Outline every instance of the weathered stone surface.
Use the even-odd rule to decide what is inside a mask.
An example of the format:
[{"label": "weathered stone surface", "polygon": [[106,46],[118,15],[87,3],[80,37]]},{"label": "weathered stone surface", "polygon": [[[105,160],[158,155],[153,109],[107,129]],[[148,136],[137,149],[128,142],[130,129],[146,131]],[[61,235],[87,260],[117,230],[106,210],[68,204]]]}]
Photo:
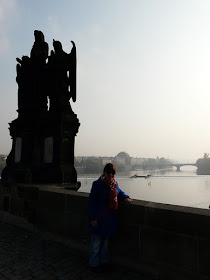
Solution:
[{"label": "weathered stone surface", "polygon": [[112,255],[119,255],[122,257],[135,260],[138,259],[139,255],[139,230],[138,226],[122,225],[120,225],[119,230],[119,235],[115,238],[113,238],[111,245],[111,249]]},{"label": "weathered stone surface", "polygon": [[65,231],[65,236],[72,236],[77,239],[82,240],[87,240],[88,236],[87,231],[87,216],[85,216],[78,212],[72,211],[65,211],[64,215]]},{"label": "weathered stone surface", "polygon": [[158,262],[176,266],[190,271],[191,272],[195,272],[197,268],[197,243],[192,237],[174,233],[175,232],[170,232],[163,230],[148,228],[141,230],[140,237],[140,254],[142,258],[153,260],[158,263]]},{"label": "weathered stone surface", "polygon": [[134,225],[144,224],[145,222],[145,205],[147,205],[147,203],[146,202],[141,205],[137,205],[136,203],[131,205],[132,204],[127,204],[123,202],[124,203],[119,203],[119,210],[120,208],[119,215],[119,219],[120,223],[125,224],[129,221],[129,224]]},{"label": "weathered stone surface", "polygon": [[198,240],[198,264],[200,273],[206,275],[210,275],[209,255],[210,249],[210,241],[209,237],[208,239],[203,238]]},{"label": "weathered stone surface", "polygon": [[151,203],[146,207],[146,221],[145,221],[148,226],[155,227],[160,227],[164,226],[166,229],[175,231],[187,234],[193,234],[195,235],[202,234],[210,235],[210,212],[204,209],[193,208],[180,206]]}]

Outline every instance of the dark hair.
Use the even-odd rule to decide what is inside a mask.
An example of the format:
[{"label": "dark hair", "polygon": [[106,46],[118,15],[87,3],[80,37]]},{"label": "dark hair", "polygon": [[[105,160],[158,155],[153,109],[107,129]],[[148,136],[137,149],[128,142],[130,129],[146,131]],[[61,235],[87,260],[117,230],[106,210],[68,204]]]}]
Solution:
[{"label": "dark hair", "polygon": [[115,167],[112,163],[109,163],[105,165],[103,172],[109,174],[113,174],[114,176],[116,172]]}]

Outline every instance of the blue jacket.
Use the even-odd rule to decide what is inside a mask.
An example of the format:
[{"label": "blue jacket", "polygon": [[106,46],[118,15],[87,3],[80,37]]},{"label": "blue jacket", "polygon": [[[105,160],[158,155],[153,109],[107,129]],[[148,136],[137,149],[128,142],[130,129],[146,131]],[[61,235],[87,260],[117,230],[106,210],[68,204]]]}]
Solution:
[{"label": "blue jacket", "polygon": [[[88,219],[89,217],[88,228],[90,233],[97,234],[102,236],[107,237],[113,236],[117,234],[117,211],[112,210],[108,209],[108,204],[109,190],[104,184],[102,181],[101,176],[98,180],[93,182],[92,188],[89,196],[88,203]],[[117,183],[117,190],[118,200],[122,200],[123,201],[124,199],[130,197],[124,193],[119,187]],[[89,221],[96,220],[98,221],[98,225],[97,227],[93,227]]]}]

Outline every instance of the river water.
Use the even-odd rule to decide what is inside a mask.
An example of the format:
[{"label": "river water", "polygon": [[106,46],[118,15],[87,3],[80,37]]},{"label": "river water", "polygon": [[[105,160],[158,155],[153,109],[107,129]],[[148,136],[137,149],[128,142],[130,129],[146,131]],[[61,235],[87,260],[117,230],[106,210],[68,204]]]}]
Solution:
[{"label": "river water", "polygon": [[[181,167],[181,172],[176,172],[176,168],[167,170],[157,170],[139,171],[123,173],[116,173],[116,179],[121,189],[127,193],[131,198],[136,199],[161,203],[208,209],[209,208],[210,202],[210,175],[196,175],[196,167],[188,166]],[[100,174],[90,174],[88,175],[78,175],[78,180],[81,184],[80,192],[90,192],[93,181],[97,179]],[[147,178],[132,178],[130,177],[135,174],[140,175],[152,175]]]}]

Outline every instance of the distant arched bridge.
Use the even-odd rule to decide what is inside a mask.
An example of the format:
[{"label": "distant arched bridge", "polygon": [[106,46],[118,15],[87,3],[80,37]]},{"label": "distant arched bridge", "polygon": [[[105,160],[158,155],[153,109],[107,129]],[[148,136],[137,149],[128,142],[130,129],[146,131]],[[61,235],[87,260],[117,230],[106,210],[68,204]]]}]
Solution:
[{"label": "distant arched bridge", "polygon": [[180,171],[182,166],[195,166],[197,167],[196,163],[170,163],[171,164],[161,165],[163,164],[151,165],[144,164],[140,165],[134,165],[133,167],[135,170],[139,168],[147,170],[151,168],[156,168],[160,169],[165,167],[165,168],[169,167],[173,167],[173,166],[177,168],[177,171]]},{"label": "distant arched bridge", "polygon": [[196,166],[197,167],[196,163],[185,163],[181,164],[171,164],[171,166],[175,166],[177,169],[177,171],[180,171],[180,168],[183,166]]}]

